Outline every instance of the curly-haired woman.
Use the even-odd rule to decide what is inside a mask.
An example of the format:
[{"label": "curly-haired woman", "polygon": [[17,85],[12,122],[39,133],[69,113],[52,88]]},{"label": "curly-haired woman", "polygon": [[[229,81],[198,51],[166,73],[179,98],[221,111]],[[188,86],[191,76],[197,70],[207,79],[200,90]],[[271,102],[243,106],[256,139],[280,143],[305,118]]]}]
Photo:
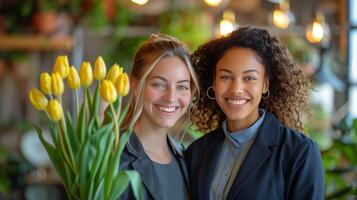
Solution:
[{"label": "curly-haired woman", "polygon": [[301,120],[303,113],[308,113],[308,91],[311,87],[309,80],[305,77],[302,71],[276,37],[272,37],[266,30],[247,27],[243,27],[233,32],[229,35],[209,42],[201,46],[192,56],[194,66],[199,79],[202,92],[194,118],[200,130],[204,132],[210,132],[190,145],[186,152],[187,163],[189,170],[193,199],[285,199],[323,199],[324,189],[324,178],[320,152],[317,144],[302,133],[303,128]]}]

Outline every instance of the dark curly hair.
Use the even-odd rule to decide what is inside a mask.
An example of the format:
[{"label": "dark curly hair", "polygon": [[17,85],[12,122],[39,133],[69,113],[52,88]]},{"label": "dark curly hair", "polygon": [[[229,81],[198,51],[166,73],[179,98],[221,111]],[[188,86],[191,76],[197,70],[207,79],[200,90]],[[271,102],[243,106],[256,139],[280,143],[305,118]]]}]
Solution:
[{"label": "dark curly hair", "polygon": [[199,130],[205,133],[212,131],[222,124],[225,119],[225,115],[216,102],[208,98],[206,93],[208,88],[213,85],[213,81],[216,65],[226,51],[234,47],[248,48],[256,52],[261,62],[264,66],[269,80],[269,88],[270,94],[266,100],[262,98],[259,107],[273,114],[284,124],[290,128],[303,132],[302,113],[309,113],[308,98],[308,92],[311,87],[311,82],[304,74],[301,68],[297,65],[289,52],[276,37],[272,37],[267,30],[248,27],[242,27],[229,34],[228,36],[213,40],[199,47],[192,55],[192,59],[194,67],[198,76],[201,88],[200,97],[197,108],[194,113],[192,118],[197,125]]}]

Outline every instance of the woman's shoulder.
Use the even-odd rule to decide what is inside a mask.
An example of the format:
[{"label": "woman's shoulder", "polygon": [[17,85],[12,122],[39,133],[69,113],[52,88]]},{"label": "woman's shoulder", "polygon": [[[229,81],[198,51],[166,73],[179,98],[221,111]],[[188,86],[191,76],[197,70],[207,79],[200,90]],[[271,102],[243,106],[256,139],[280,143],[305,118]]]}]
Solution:
[{"label": "woman's shoulder", "polygon": [[300,132],[301,131],[294,130],[290,128],[283,125],[282,128],[283,131],[282,136],[284,140],[287,145],[291,144],[292,146],[311,145],[317,145],[309,136],[304,133]]},{"label": "woman's shoulder", "polygon": [[278,144],[283,150],[284,151],[291,156],[297,156],[297,154],[306,154],[306,155],[311,153],[316,154],[320,154],[320,150],[318,144],[314,141],[307,135],[299,131],[290,128],[282,124],[281,124],[280,128],[280,132],[278,142],[279,140]]},{"label": "woman's shoulder", "polygon": [[277,145],[279,149],[283,151],[288,154],[293,154],[303,149],[307,149],[316,151],[320,149],[319,148],[316,142],[315,142],[309,137],[305,134],[296,130],[292,129],[288,127],[282,123],[272,114],[268,113],[265,122],[262,129],[264,133],[260,136],[259,140],[263,143],[271,145]]}]

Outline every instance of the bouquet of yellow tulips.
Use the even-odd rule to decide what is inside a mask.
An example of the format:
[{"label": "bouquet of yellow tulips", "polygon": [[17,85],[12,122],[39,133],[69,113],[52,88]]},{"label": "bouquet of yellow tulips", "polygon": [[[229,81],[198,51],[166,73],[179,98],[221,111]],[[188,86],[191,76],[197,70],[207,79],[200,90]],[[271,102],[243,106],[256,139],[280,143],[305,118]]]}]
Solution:
[{"label": "bouquet of yellow tulips", "polygon": [[[139,175],[136,171],[119,169],[120,157],[132,131],[132,127],[128,128],[124,133],[120,134],[120,126],[128,109],[127,105],[122,109],[122,98],[129,93],[129,77],[118,64],[113,65],[107,74],[104,60],[100,56],[95,60],[94,73],[89,62],[83,62],[78,73],[75,67],[69,65],[67,55],[57,57],[53,70],[51,74],[44,72],[40,75],[40,89],[34,88],[29,91],[29,99],[35,108],[45,113],[50,122],[51,142],[45,140],[41,128],[35,125],[39,138],[46,150],[57,172],[62,180],[69,199],[102,199],[106,200],[117,199],[126,189],[130,183],[136,199],[141,199],[141,184]],[[68,112],[64,114],[61,97],[65,89],[64,79],[67,79],[68,87],[74,92],[76,101],[75,113]],[[100,102],[102,98],[108,105],[102,121],[99,116]],[[94,79],[98,80],[93,95],[89,89]],[[80,105],[78,99],[78,91],[82,86],[83,97]]]}]

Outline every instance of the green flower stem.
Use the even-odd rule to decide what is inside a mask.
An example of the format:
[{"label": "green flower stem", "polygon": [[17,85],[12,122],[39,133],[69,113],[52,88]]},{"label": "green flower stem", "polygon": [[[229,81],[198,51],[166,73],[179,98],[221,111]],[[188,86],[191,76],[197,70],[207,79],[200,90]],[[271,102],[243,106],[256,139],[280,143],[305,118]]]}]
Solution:
[{"label": "green flower stem", "polygon": [[[63,146],[63,152],[68,161],[70,166],[75,174],[76,170],[75,169],[75,161],[72,149],[70,145],[70,144],[67,132],[67,127],[65,119],[65,116],[63,116],[63,117],[60,121],[60,125],[62,132],[60,135],[64,134],[62,135],[65,137],[61,137],[60,143],[61,142]],[[62,103],[62,99],[60,94],[58,97],[59,98],[59,102],[63,109]],[[68,157],[66,149],[68,150],[68,153],[70,157],[69,159]]]},{"label": "green flower stem", "polygon": [[46,114],[47,119],[50,120],[49,115],[46,109],[42,111]]},{"label": "green flower stem", "polygon": [[[58,148],[60,148],[58,144],[58,132],[57,134],[57,138],[56,136],[51,130],[51,134],[52,140],[53,142],[55,147]],[[48,112],[45,110],[43,110],[45,114],[47,119],[51,121],[50,119],[49,116]],[[49,122],[51,123],[53,122]]]},{"label": "green flower stem", "polygon": [[[118,105],[117,112],[116,112],[118,117],[120,117],[121,113],[122,103],[122,96],[119,96],[118,99]],[[120,127],[120,124],[119,125]]]},{"label": "green flower stem", "polygon": [[[86,113],[86,109],[87,105],[86,107],[87,99],[87,95],[86,88],[84,88],[83,93],[84,93],[83,96],[82,104],[83,108],[83,112],[82,110],[80,111],[84,113],[81,114],[85,115]],[[81,132],[80,139],[80,143],[82,143],[86,140],[84,138],[85,131],[81,131],[80,134]],[[84,102],[84,106],[83,104]]]},{"label": "green flower stem", "polygon": [[118,106],[116,114],[117,113],[116,117],[117,116],[116,120],[115,118],[115,123],[118,127],[118,130],[114,133],[116,134],[116,138],[115,149],[118,148],[120,136],[120,131],[119,126],[120,128],[121,124],[118,124],[118,119],[120,116],[121,109],[122,105],[122,98],[120,95],[118,98]]},{"label": "green flower stem", "polygon": [[62,138],[63,131],[61,131],[61,128],[60,123],[56,123],[58,127],[58,130],[60,130],[60,133],[58,134],[59,136],[59,140],[61,149],[66,162],[67,162],[68,166],[73,170],[73,172],[75,171],[74,168],[71,163],[70,159],[69,159],[67,154],[66,151],[65,146],[63,140],[63,136]]},{"label": "green flower stem", "polygon": [[113,115],[114,121],[114,126],[115,140],[114,151],[112,152],[115,152],[117,148],[119,141],[119,134],[118,136],[119,130],[117,116],[113,105],[111,102],[110,107]]},{"label": "green flower stem", "polygon": [[70,158],[71,164],[72,162],[73,172],[76,173],[75,160],[71,145],[70,146],[70,141],[68,135],[66,122],[65,117],[64,115],[63,118],[60,120],[63,131],[64,138],[65,142],[64,140],[66,147],[67,147]]},{"label": "green flower stem", "polygon": [[90,112],[91,108],[90,110],[91,104],[91,98],[90,100],[91,97],[90,92],[88,88],[85,88],[85,90],[86,96],[85,94],[86,99],[85,99],[87,102],[87,110],[90,115],[91,110]]},{"label": "green flower stem", "polygon": [[76,105],[76,120],[78,118],[79,112],[79,103],[78,96],[78,92],[79,91],[75,90]]}]

